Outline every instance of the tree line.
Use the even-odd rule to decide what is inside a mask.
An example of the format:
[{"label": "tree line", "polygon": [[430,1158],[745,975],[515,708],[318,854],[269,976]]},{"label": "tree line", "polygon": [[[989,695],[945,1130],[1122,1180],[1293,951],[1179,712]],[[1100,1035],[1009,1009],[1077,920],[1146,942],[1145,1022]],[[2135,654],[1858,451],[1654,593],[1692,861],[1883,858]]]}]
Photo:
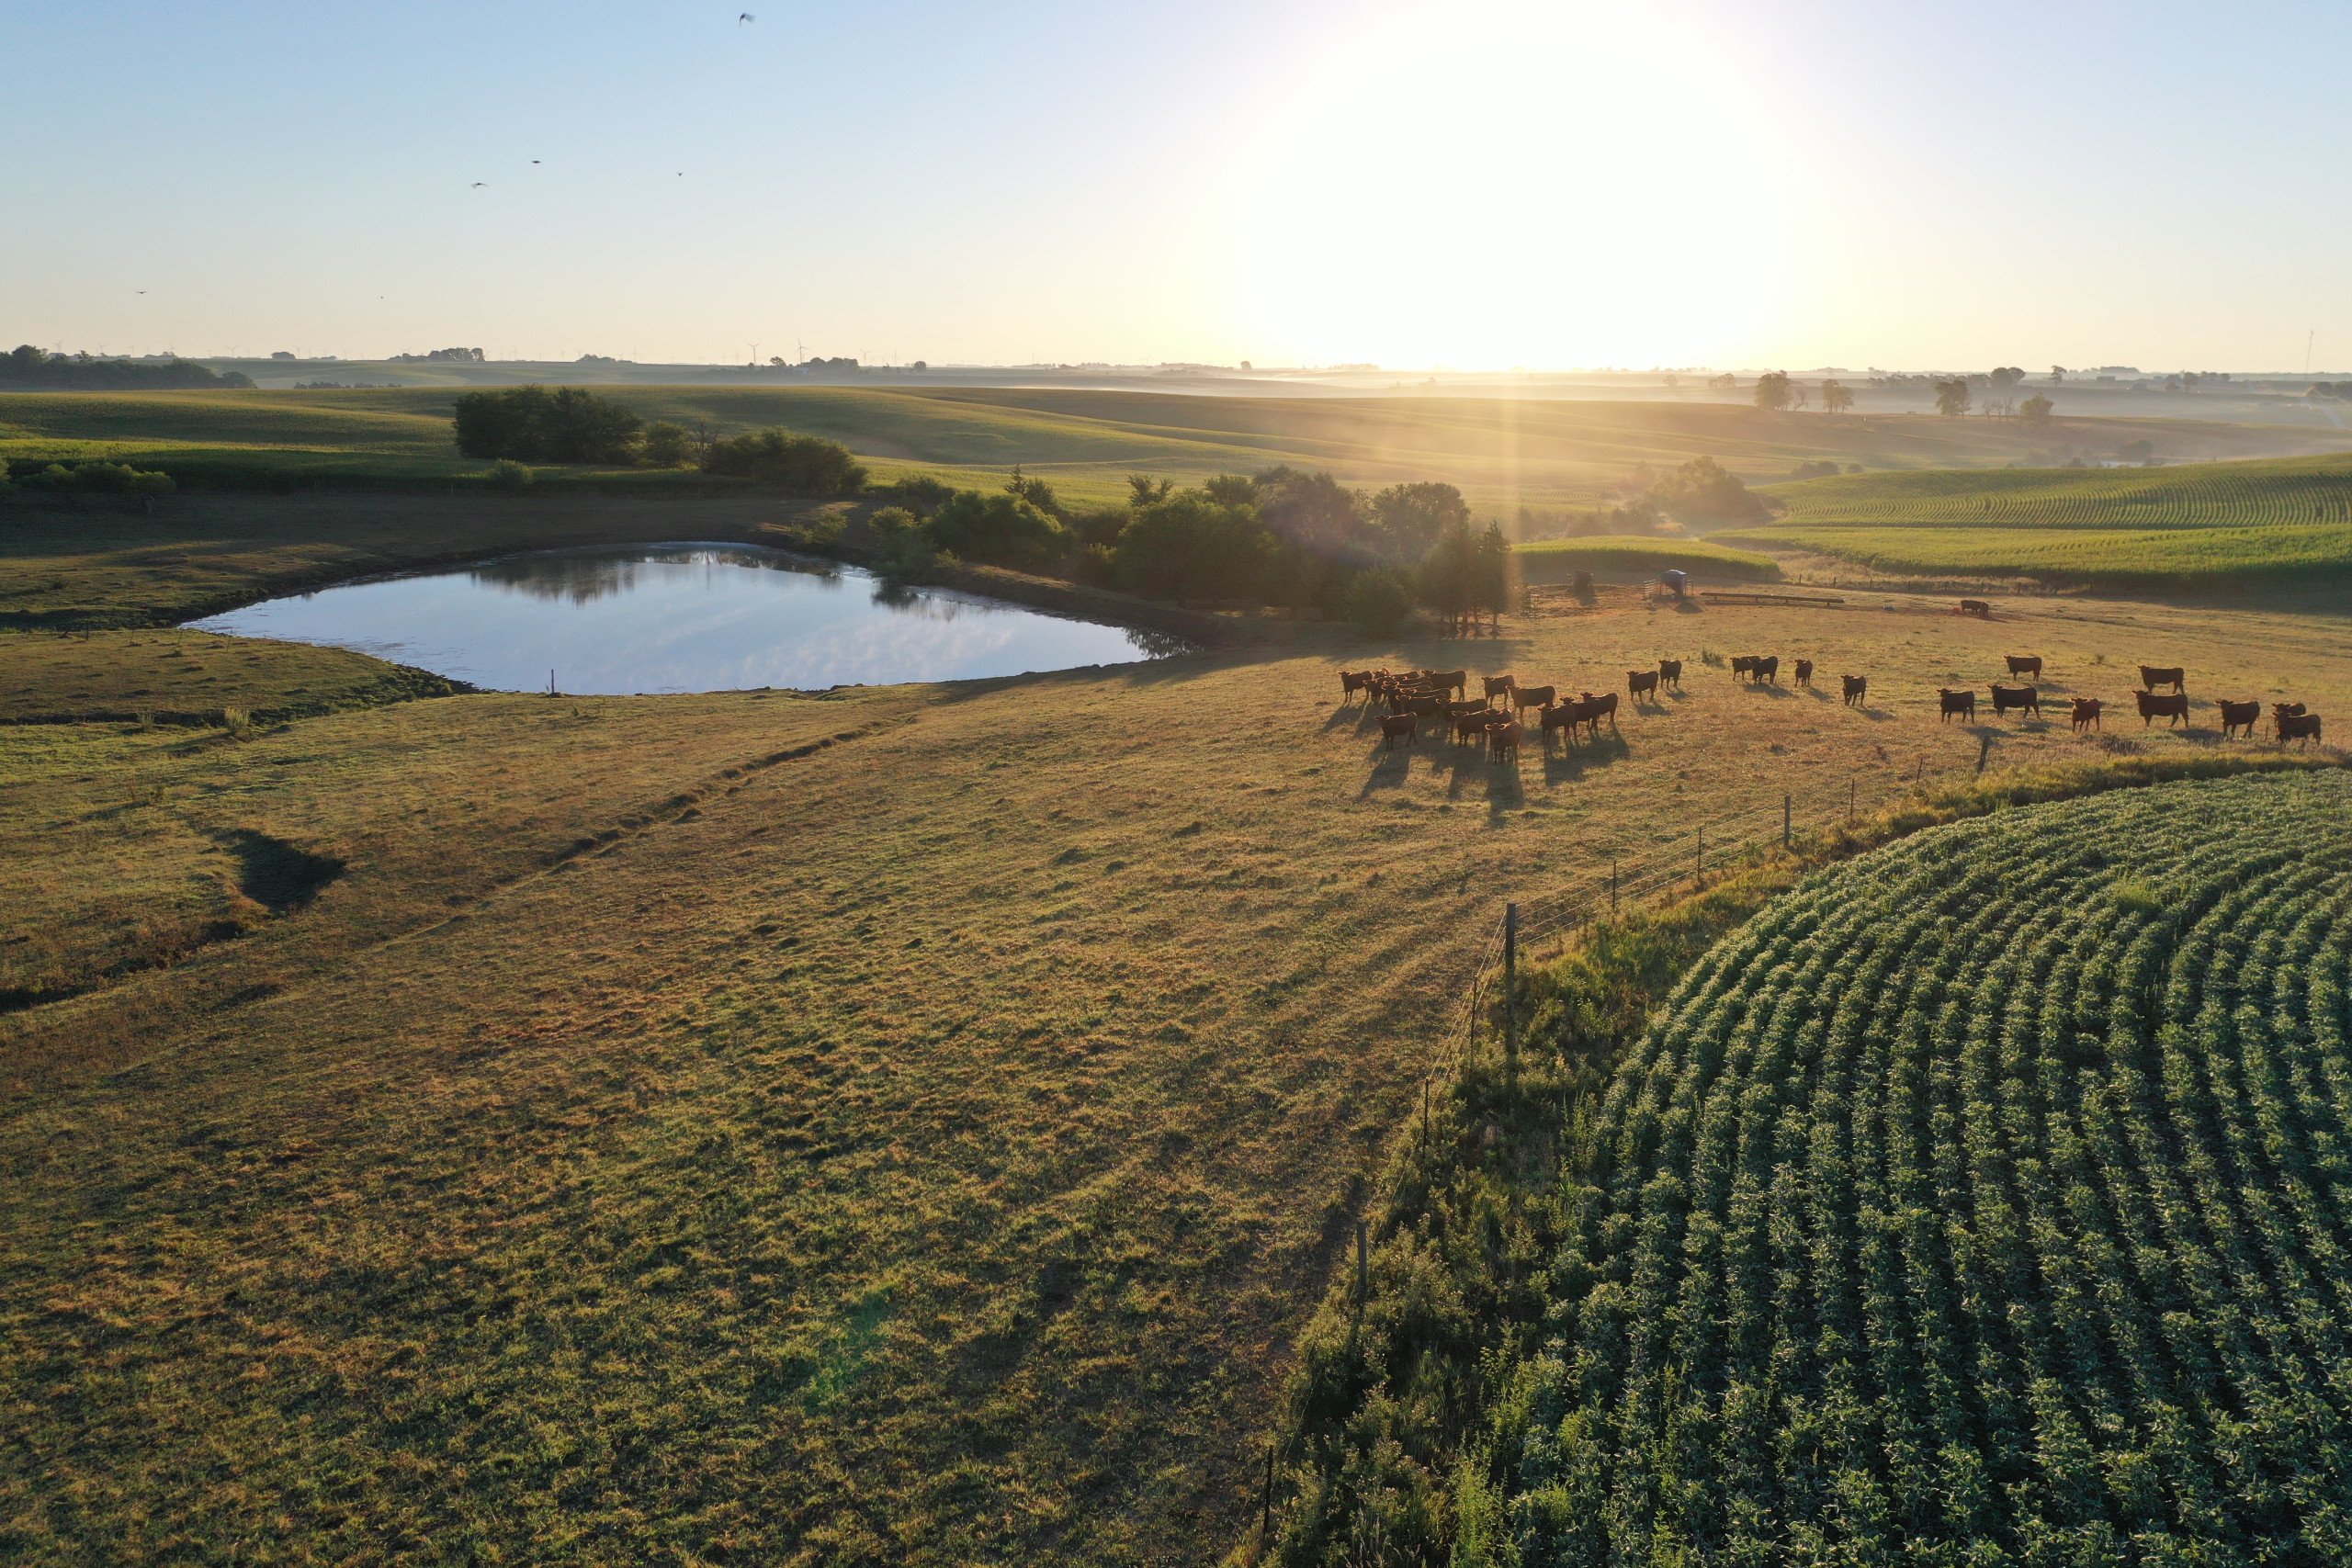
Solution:
[{"label": "tree line", "polygon": [[243,372],[218,372],[200,363],[173,357],[155,362],[96,356],[85,353],[46,353],[31,344],[20,344],[0,360],[0,389],[48,390],[232,389],[252,389],[254,384]]}]

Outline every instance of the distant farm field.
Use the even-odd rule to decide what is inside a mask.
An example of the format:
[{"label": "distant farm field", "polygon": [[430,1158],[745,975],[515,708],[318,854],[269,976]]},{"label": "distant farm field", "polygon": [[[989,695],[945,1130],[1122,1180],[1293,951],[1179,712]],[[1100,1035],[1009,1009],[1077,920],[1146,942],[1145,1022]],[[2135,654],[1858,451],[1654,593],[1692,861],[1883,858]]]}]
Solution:
[{"label": "distant farm field", "polygon": [[[1078,389],[627,387],[600,389],[649,419],[673,419],[722,434],[774,424],[841,441],[865,459],[877,479],[926,471],[958,483],[996,485],[1014,464],[1045,476],[1070,500],[1092,504],[1123,499],[1130,471],[1189,480],[1286,464],[1371,487],[1425,479],[1453,482],[1485,515],[1598,503],[1633,473],[1707,455],[1755,484],[1779,479],[1807,460],[1861,464],[1871,470],[1998,467],[2065,444],[2101,453],[2143,439],[2161,450],[2235,457],[2331,450],[2352,439],[2335,433],[2185,421],[2085,421],[2041,431],[2014,421],[1946,420],[1917,415],[1827,416],[1772,412],[1715,403],[1446,397],[1242,398]],[[0,395],[0,457],[18,460],[111,457],[163,468],[195,485],[421,485],[481,476],[488,466],[458,457],[449,441],[449,387],[345,390]],[[682,487],[693,477],[623,471],[578,475],[595,483]]]},{"label": "distant farm field", "polygon": [[1687,570],[1698,580],[1760,581],[1779,578],[1781,569],[1770,557],[1707,539],[1677,540],[1644,537],[1593,536],[1546,540],[1517,547],[1516,551],[1525,580],[1532,583],[1556,583],[1578,570],[1601,574],[1648,574],[1677,568]]},{"label": "distant farm field", "polygon": [[1773,491],[1789,508],[1783,519],[1766,526],[1728,531],[1715,536],[1730,542],[1812,550],[1892,572],[2018,574],[2066,582],[2181,588],[2276,584],[2352,576],[2352,460],[2320,457],[2152,468],[2000,470],[1845,476],[1786,484]]}]

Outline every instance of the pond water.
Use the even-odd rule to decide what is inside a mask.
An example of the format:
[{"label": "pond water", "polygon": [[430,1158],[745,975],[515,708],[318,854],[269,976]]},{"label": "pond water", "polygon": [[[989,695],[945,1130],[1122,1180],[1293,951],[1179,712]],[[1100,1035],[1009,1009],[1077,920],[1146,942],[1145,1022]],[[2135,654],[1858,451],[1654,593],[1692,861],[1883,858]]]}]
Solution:
[{"label": "pond water", "polygon": [[947,681],[1133,662],[1179,650],[1181,643],[1159,634],[1064,617],[944,588],[892,589],[867,572],[777,550],[734,544],[683,543],[537,552],[455,569],[362,581],[262,603],[190,623],[198,630],[349,648],[492,690],[546,691],[580,694],[624,694]]}]

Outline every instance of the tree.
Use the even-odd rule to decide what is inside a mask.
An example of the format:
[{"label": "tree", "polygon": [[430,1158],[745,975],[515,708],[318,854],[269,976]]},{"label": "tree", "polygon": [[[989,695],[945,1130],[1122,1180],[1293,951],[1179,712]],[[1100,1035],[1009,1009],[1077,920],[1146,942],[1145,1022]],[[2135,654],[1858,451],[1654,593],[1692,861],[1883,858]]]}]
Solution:
[{"label": "tree", "polygon": [[243,372],[215,373],[209,367],[173,357],[159,363],[97,357],[85,354],[49,354],[31,344],[23,344],[0,358],[0,388],[52,389],[252,389],[254,383]]},{"label": "tree", "polygon": [[2036,394],[2026,399],[2019,407],[2019,414],[2029,423],[2038,425],[2046,424],[2050,420],[2053,405],[2052,400],[2045,395]]},{"label": "tree", "polygon": [[1326,559],[1336,559],[1365,551],[1367,530],[1364,497],[1340,485],[1327,472],[1307,473],[1283,465],[1260,473],[1253,481],[1254,496],[1261,524],[1277,536]]},{"label": "tree", "polygon": [[1025,499],[1008,491],[990,492],[966,491],[957,493],[922,523],[923,533],[933,548],[967,559],[1016,567],[1037,567],[1048,564],[1059,555],[1067,536],[1058,522]]},{"label": "tree", "polygon": [[1476,542],[1474,606],[1487,611],[1491,627],[1498,633],[1500,615],[1510,608],[1513,597],[1515,558],[1498,523],[1490,522]]},{"label": "tree", "polygon": [[1377,568],[1358,573],[1350,580],[1341,598],[1341,609],[1346,618],[1363,629],[1381,636],[1394,630],[1410,611],[1410,598],[1408,587],[1396,569]]},{"label": "tree", "polygon": [[1041,512],[1058,519],[1064,515],[1062,507],[1049,483],[1041,478],[1023,476],[1021,467],[1017,463],[1005,484],[1006,492],[1026,501]]},{"label": "tree", "polygon": [[1734,373],[1726,372],[1707,378],[1706,387],[1712,391],[1729,392],[1736,390],[1736,378]]},{"label": "tree", "polygon": [[1702,457],[1689,461],[1669,471],[1652,487],[1648,497],[1657,506],[1684,523],[1722,524],[1759,521],[1767,514],[1765,506],[1740,480],[1712,457]]},{"label": "tree", "polygon": [[1968,412],[1973,400],[1973,395],[1967,381],[1960,377],[1935,381],[1934,388],[1939,413],[1948,417],[1961,417]]},{"label": "tree", "polygon": [[846,448],[835,442],[772,428],[711,443],[703,461],[704,471],[716,475],[746,478],[779,487],[792,493],[817,496],[853,494],[863,488],[867,473]]},{"label": "tree", "polygon": [[1450,634],[1458,634],[1479,603],[1480,570],[1477,543],[1466,519],[1449,522],[1419,565],[1417,588],[1421,603],[1444,623]]},{"label": "tree", "polygon": [[1443,532],[1458,525],[1466,528],[1470,514],[1466,502],[1454,486],[1442,482],[1420,482],[1391,486],[1372,497],[1369,505],[1371,525],[1382,537],[1384,549],[1394,559],[1411,562],[1425,557]]},{"label": "tree", "polygon": [[1818,390],[1823,412],[1829,414],[1842,414],[1850,411],[1854,400],[1852,392],[1840,382],[1833,378],[1823,380]]},{"label": "tree", "polygon": [[2067,373],[2066,367],[2061,366],[2053,365],[2051,368],[2050,379],[2053,384],[2064,382]]},{"label": "tree", "polygon": [[1992,387],[1997,390],[2014,387],[2024,379],[2026,374],[2020,367],[1997,367],[1991,371],[1988,378]]},{"label": "tree", "polygon": [[1234,598],[1255,589],[1274,545],[1250,502],[1220,500],[1211,489],[1186,490],[1135,510],[1113,548],[1114,579],[1132,591],[1172,598]]},{"label": "tree", "polygon": [[1809,405],[1809,394],[1803,383],[1791,380],[1788,389],[1790,407],[1801,411]]},{"label": "tree", "polygon": [[1173,481],[1164,478],[1155,479],[1141,473],[1132,473],[1126,477],[1131,491],[1130,506],[1147,506],[1167,499],[1173,487]]},{"label": "tree", "polygon": [[529,385],[465,393],[455,399],[452,424],[459,451],[470,457],[578,464],[625,464],[632,461],[641,422],[628,407],[582,388]]},{"label": "tree", "polygon": [[1758,408],[1772,411],[1784,410],[1790,406],[1792,396],[1790,378],[1785,371],[1770,371],[1759,377],[1753,390],[1754,404]]}]

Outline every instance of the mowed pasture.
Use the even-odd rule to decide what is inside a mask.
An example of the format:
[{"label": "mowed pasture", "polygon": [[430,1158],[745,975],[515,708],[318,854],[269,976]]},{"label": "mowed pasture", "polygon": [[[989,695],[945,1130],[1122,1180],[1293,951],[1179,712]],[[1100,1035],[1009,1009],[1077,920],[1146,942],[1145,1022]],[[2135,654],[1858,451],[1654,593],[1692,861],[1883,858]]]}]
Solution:
[{"label": "mowed pasture", "polygon": [[1766,547],[1797,548],[1850,559],[1882,571],[1919,574],[2017,574],[2055,581],[2165,589],[2337,587],[2352,575],[2352,460],[2324,457],[2122,469],[2046,469],[1843,476],[1786,484],[1771,491],[1789,508],[1783,519],[1767,526],[1726,531],[1721,539]]},{"label": "mowed pasture", "polygon": [[[1996,468],[2063,441],[2103,448],[2147,439],[2162,451],[2222,457],[2335,451],[2352,443],[2339,433],[2187,421],[2112,420],[2038,431],[2020,423],[1911,415],[1826,416],[1767,412],[1715,403],[1446,397],[1241,398],[1076,389],[623,387],[600,389],[648,419],[673,419],[722,436],[771,424],[838,440],[861,456],[878,480],[919,471],[991,487],[1015,464],[1045,476],[1069,500],[1092,505],[1124,500],[1125,474],[1140,470],[1185,481],[1288,464],[1366,487],[1434,479],[1455,483],[1481,513],[1596,503],[1636,468],[1710,456],[1753,483],[1780,479],[1800,462],[1826,457],[1876,468]],[[0,395],[0,458],[111,457],[170,470],[189,484],[423,484],[484,475],[489,466],[458,457],[448,437],[452,388],[349,390]],[[584,475],[598,484],[678,486],[695,476],[618,470]]]},{"label": "mowed pasture", "polygon": [[[2220,746],[2211,727],[2075,737],[2063,718],[1939,727],[1933,688],[1999,678],[2009,652],[2045,658],[2044,691],[2128,697],[2135,660],[2187,665],[2196,696],[2278,696],[2350,712],[2352,657],[2337,620],[2075,601],[2008,604],[1979,622],[1930,601],[1856,597],[1848,610],[1649,608],[1616,593],[1589,612],[1507,618],[1502,637],[1364,646],[1322,632],[1136,668],[934,688],[632,699],[432,697],[225,733],[108,723],[0,728],[1,953],[33,949],[87,994],[0,1014],[0,1540],[14,1561],[483,1556],[873,1562],[1206,1561],[1239,1538],[1285,1360],[1502,901],[1589,879],[1607,855],[1674,857],[1693,827],[1836,814],[1848,790],[1988,764]],[[1667,654],[1686,660],[1681,694],[1622,708],[1617,734],[1502,763],[1440,742],[1381,750],[1374,715],[1340,697],[1341,666],[1455,667],[1603,692]],[[1706,651],[1814,658],[1818,692],[1736,682]],[[74,644],[17,634],[6,655],[34,661]],[[172,652],[124,640],[123,681]],[[1870,703],[1842,705],[1838,673],[1868,672]]]}]

